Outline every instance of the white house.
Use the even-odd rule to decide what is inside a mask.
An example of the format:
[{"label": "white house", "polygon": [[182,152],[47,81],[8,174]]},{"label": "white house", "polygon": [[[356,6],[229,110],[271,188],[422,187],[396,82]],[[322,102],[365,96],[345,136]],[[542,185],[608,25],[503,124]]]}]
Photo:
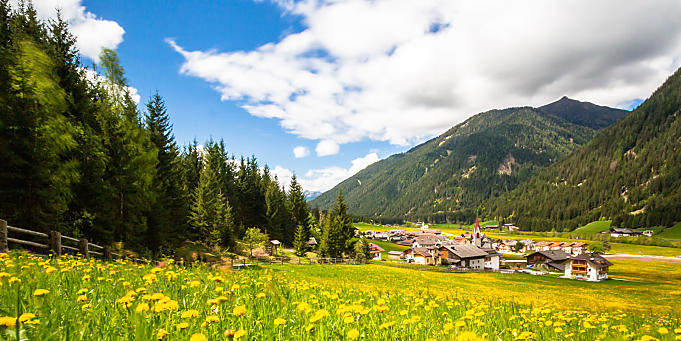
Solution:
[{"label": "white house", "polygon": [[608,273],[609,267],[614,265],[597,253],[583,253],[565,261],[565,269],[564,275],[566,278],[579,279],[590,281],[598,281],[608,279]]}]

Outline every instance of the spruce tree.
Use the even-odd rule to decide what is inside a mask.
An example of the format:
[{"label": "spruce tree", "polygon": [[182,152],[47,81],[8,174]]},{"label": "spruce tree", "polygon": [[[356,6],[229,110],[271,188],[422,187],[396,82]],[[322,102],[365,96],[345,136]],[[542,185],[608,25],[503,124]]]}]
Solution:
[{"label": "spruce tree", "polygon": [[295,254],[299,257],[305,256],[307,249],[307,244],[308,238],[306,238],[306,232],[307,228],[302,225],[299,225],[296,231],[295,238],[293,244],[295,250]]},{"label": "spruce tree", "polygon": [[295,175],[293,175],[287,196],[287,205],[289,209],[290,218],[292,226],[296,227],[296,234],[298,227],[303,226],[303,233],[307,240],[310,236],[308,221],[309,215],[309,208],[302,189],[301,185],[299,184]]}]

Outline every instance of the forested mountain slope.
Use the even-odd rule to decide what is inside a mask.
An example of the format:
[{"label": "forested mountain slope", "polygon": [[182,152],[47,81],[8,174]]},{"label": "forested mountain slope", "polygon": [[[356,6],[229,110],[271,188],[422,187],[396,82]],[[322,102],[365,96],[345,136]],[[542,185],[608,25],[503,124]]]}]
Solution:
[{"label": "forested mountain slope", "polygon": [[[528,107],[493,110],[476,115],[434,139],[413,148],[405,153],[397,154],[373,164],[312,201],[312,205],[324,208],[330,207],[338,187],[343,188],[351,213],[373,217],[417,219],[440,221],[466,220],[475,214],[471,212],[485,200],[514,189],[517,185],[550,164],[574,151],[586,143],[596,134],[596,130],[561,119],[558,115],[569,117],[570,107],[579,107],[572,110],[579,113],[578,121],[596,127],[603,123],[594,123],[588,119],[596,116],[599,121],[614,120],[621,115],[621,110],[604,112],[601,107],[576,101],[563,99],[556,105],[546,105],[544,110]],[[599,113],[592,112],[595,107]]]},{"label": "forested mountain slope", "polygon": [[506,195],[490,200],[486,206],[489,216],[509,218],[522,227],[535,230],[568,230],[600,218],[613,218],[613,225],[632,227],[666,225],[681,220],[681,95],[681,70],[677,70],[652,96],[626,117],[604,130],[582,149],[548,168]]}]

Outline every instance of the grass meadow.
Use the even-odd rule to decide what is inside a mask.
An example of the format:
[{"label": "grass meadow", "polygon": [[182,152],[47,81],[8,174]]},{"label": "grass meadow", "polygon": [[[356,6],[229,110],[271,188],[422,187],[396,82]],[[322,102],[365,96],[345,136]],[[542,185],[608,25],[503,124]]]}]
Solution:
[{"label": "grass meadow", "polygon": [[659,275],[670,272],[681,273],[681,265],[623,261],[616,261],[617,275],[634,280],[594,283],[520,274],[476,273],[437,273],[372,265],[273,265],[240,270],[176,266],[156,267],[120,261],[108,263],[69,257],[51,259],[20,253],[0,254],[0,339],[59,340],[384,340],[616,340],[672,340],[681,338],[679,311],[681,277]]}]

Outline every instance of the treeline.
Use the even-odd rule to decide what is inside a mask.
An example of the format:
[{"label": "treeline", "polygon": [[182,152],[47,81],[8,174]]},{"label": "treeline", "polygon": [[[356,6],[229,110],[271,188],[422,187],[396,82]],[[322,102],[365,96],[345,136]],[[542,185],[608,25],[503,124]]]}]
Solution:
[{"label": "treeline", "polygon": [[550,230],[567,231],[600,219],[613,219],[613,226],[632,227],[671,226],[681,220],[681,120],[678,115],[681,104],[681,71],[677,70],[654,94],[631,113],[612,126],[605,129],[583,148],[548,168],[507,194],[490,200],[486,204],[488,217],[507,219],[526,229],[537,231],[546,231]]},{"label": "treeline", "polygon": [[164,100],[158,93],[150,98],[141,113],[128,91],[124,70],[115,51],[104,49],[100,57],[100,76],[84,68],[67,24],[60,16],[55,20],[41,23],[29,1],[12,10],[6,0],[0,0],[0,217],[14,225],[43,231],[52,230],[106,244],[121,242],[125,248],[149,254],[168,253],[186,240],[198,240],[208,245],[231,248],[247,227],[258,227],[272,238],[292,246],[297,229],[302,238],[307,238],[316,220],[311,215],[300,186],[294,177],[288,190],[284,190],[266,166],[261,169],[255,157],[237,159],[229,155],[222,141],[208,141],[201,147],[196,141],[180,149],[175,142]]}]

